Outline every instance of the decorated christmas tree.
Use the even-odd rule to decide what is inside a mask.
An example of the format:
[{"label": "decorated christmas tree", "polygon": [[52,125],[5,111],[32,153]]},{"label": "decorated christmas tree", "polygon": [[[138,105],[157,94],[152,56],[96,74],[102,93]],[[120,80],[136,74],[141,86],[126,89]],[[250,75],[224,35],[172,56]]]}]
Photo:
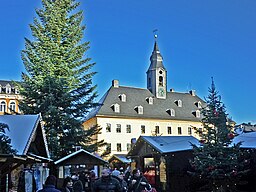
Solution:
[{"label": "decorated christmas tree", "polygon": [[236,144],[232,144],[232,141],[235,135],[232,130],[231,122],[228,118],[226,112],[225,107],[221,100],[221,98],[217,91],[216,91],[213,79],[211,86],[209,89],[209,94],[206,100],[206,106],[202,110],[203,119],[202,117],[203,130],[197,131],[200,136],[200,146],[193,145],[194,159],[190,162],[193,169],[193,171],[189,173],[194,176],[198,177],[199,180],[204,180],[206,185],[204,187],[204,191],[236,191],[236,187],[241,177],[247,173],[250,160],[247,151],[240,149],[241,143]]}]

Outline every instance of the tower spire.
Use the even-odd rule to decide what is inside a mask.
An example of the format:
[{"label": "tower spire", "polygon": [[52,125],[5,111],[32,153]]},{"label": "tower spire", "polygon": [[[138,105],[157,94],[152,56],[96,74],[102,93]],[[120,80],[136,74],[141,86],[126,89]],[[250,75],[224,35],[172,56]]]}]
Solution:
[{"label": "tower spire", "polygon": [[161,55],[157,42],[157,37],[158,37],[156,33],[158,31],[156,28],[154,31],[153,29],[154,37],[154,46],[153,51],[150,57],[150,65],[147,71],[147,88],[158,98],[165,99],[167,90],[166,81],[167,72],[163,64],[163,58]]}]

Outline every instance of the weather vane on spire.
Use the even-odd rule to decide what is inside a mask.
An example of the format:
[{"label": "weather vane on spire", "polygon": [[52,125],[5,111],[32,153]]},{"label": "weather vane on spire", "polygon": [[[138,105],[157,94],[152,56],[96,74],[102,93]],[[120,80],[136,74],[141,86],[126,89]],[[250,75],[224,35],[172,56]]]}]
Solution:
[{"label": "weather vane on spire", "polygon": [[157,33],[158,29],[154,29],[153,31],[155,40],[156,40],[158,36]]}]

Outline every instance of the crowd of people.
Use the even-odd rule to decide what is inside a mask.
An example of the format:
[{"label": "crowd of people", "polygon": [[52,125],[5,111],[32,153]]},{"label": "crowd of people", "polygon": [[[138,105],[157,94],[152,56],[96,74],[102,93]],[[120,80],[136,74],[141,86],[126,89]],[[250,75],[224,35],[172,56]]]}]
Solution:
[{"label": "crowd of people", "polygon": [[70,177],[69,176],[64,179],[63,185],[61,190],[55,188],[56,184],[56,176],[51,175],[47,178],[43,189],[38,192],[139,192],[156,191],[151,186],[147,180],[140,171],[139,169],[135,169],[131,171],[128,169],[125,171],[116,169],[112,170],[108,168],[104,168],[101,172],[101,176],[97,178],[94,171],[87,173],[83,172],[78,175],[75,174]]}]

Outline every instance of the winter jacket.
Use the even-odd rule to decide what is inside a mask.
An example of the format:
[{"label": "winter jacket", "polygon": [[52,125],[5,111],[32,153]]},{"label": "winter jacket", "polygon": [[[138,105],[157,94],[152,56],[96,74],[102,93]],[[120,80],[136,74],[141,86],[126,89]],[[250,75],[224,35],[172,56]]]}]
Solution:
[{"label": "winter jacket", "polygon": [[[143,176],[139,176],[141,177],[132,177],[129,184],[129,191],[134,192],[140,192],[146,189],[149,190],[151,190],[151,186],[148,182],[146,178]],[[136,180],[137,181],[133,184],[132,185],[132,180]]]},{"label": "winter jacket", "polygon": [[42,189],[37,192],[62,192],[60,191],[57,189],[56,189],[54,185],[45,185],[43,189]]},{"label": "winter jacket", "polygon": [[93,186],[93,192],[122,192],[121,187],[119,181],[111,176],[106,176],[108,177],[101,177],[100,179],[96,180]]}]

